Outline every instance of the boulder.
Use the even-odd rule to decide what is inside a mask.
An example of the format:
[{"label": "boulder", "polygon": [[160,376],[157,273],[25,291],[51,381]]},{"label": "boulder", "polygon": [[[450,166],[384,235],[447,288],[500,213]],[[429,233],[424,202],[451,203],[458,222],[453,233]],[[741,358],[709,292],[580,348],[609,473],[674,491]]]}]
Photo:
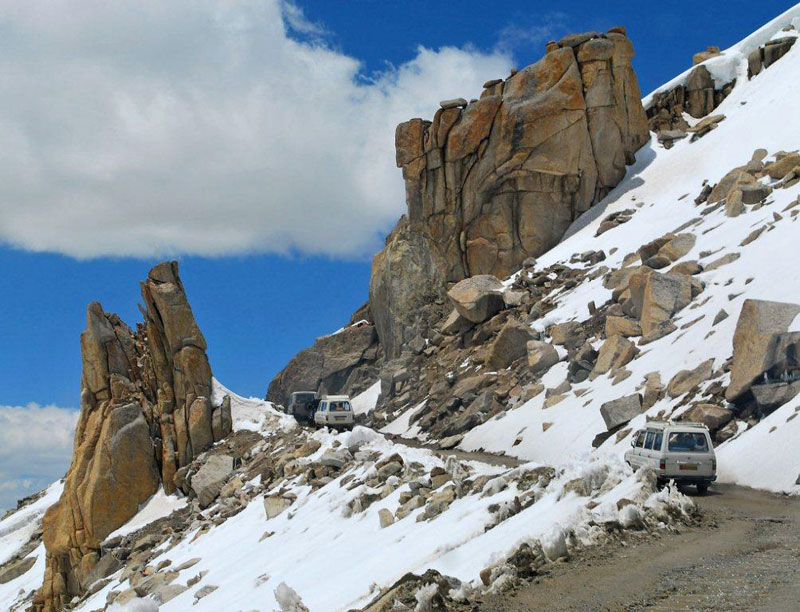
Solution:
[{"label": "boulder", "polygon": [[533,374],[540,374],[548,370],[560,360],[558,353],[552,345],[546,342],[532,340],[527,343],[528,359],[528,364]]},{"label": "boulder", "polygon": [[665,257],[671,262],[676,261],[691,251],[696,242],[696,235],[689,233],[683,233],[677,235],[666,243],[659,249],[658,254]]},{"label": "boulder", "polygon": [[731,368],[731,379],[725,395],[727,401],[735,401],[749,390],[753,382],[773,365],[775,357],[773,349],[776,334],[786,332],[800,311],[800,305],[760,300],[748,299],[743,303],[733,338],[733,362]]},{"label": "boulder", "polygon": [[607,337],[618,335],[624,337],[629,337],[640,336],[642,332],[640,323],[637,320],[621,316],[610,316],[606,317],[605,332]]},{"label": "boulder", "polygon": [[771,178],[777,180],[784,178],[788,174],[796,167],[800,164],[800,154],[796,153],[792,153],[774,162],[769,164],[764,168],[764,172]]},{"label": "boulder", "polygon": [[441,333],[448,335],[457,335],[471,328],[474,324],[466,318],[462,317],[458,311],[455,308],[442,324]]},{"label": "boulder", "polygon": [[461,281],[451,288],[447,295],[460,315],[474,324],[481,323],[487,320],[504,308],[502,283],[492,275],[478,275]]},{"label": "boulder", "polygon": [[596,362],[592,371],[593,376],[597,376],[627,365],[636,355],[637,349],[634,343],[619,335],[615,335],[608,337],[600,349]]},{"label": "boulder", "polygon": [[208,457],[198,470],[191,478],[191,487],[195,494],[202,508],[208,507],[218,496],[222,487],[228,479],[233,469],[233,457],[226,455],[213,455]]},{"label": "boulder", "polygon": [[530,327],[514,319],[509,319],[489,347],[489,351],[486,363],[489,368],[496,371],[509,367],[512,363],[528,354],[527,343],[535,338]]},{"label": "boulder", "polygon": [[585,336],[581,324],[575,321],[569,321],[567,322],[554,325],[548,330],[553,344],[565,346],[569,348],[582,345],[585,340]]},{"label": "boulder", "polygon": [[796,380],[789,382],[773,382],[757,384],[752,385],[751,390],[758,406],[762,413],[767,414],[788,402],[800,393],[800,380]]},{"label": "boulder", "polygon": [[688,411],[682,415],[681,420],[686,421],[702,423],[712,432],[718,430],[732,420],[733,414],[730,410],[713,404],[701,403],[694,406]]},{"label": "boulder", "polygon": [[336,469],[339,469],[343,467],[353,459],[349,452],[343,449],[339,450],[329,449],[325,451],[320,459],[320,464],[328,467],[332,467]]},{"label": "boulder", "polygon": [[631,277],[629,285],[631,294],[633,313],[639,318],[643,334],[647,335],[656,328],[659,324],[670,321],[673,316],[690,303],[692,296],[692,278],[679,274],[653,272],[649,274],[640,273]]},{"label": "boulder", "polygon": [[755,183],[753,184],[742,185],[738,188],[741,193],[741,199],[743,204],[751,205],[759,203],[772,193],[772,187],[759,183]]},{"label": "boulder", "polygon": [[285,510],[291,506],[292,500],[286,497],[279,495],[269,495],[265,497],[263,503],[267,520],[274,518],[279,515]]},{"label": "boulder", "polygon": [[642,396],[639,394],[631,394],[602,404],[600,411],[606,425],[608,431],[626,423],[643,412],[642,403]]},{"label": "boulder", "polygon": [[683,370],[678,372],[670,381],[667,386],[667,392],[670,397],[675,398],[693,389],[703,382],[707,381],[711,378],[713,371],[713,358],[702,363],[692,370]]},{"label": "boulder", "polygon": [[36,561],[36,556],[30,556],[25,558],[16,560],[6,564],[0,570],[0,584],[5,584],[21,576],[29,571]]},{"label": "boulder", "polygon": [[379,510],[378,514],[380,526],[381,528],[385,528],[393,524],[395,519],[391,511],[385,508]]}]

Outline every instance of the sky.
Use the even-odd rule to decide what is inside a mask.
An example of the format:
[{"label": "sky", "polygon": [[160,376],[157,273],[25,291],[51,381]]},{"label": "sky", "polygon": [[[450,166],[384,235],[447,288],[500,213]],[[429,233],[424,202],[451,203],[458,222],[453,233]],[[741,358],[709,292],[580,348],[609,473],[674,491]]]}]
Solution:
[{"label": "sky", "polygon": [[79,339],[88,302],[97,301],[132,325],[138,321],[139,282],[155,262],[178,258],[188,296],[207,341],[214,376],[242,395],[264,396],[270,379],[313,338],[339,328],[366,299],[371,257],[405,208],[402,178],[394,162],[393,133],[397,123],[415,116],[431,118],[442,98],[476,97],[483,82],[540,59],[546,41],[573,32],[625,25],[637,51],[634,65],[644,94],[688,67],[692,54],[711,44],[729,46],[795,3],[784,1],[705,3],[676,1],[645,11],[639,2],[572,2],[555,9],[553,3],[503,0],[453,3],[379,0],[228,0],[0,2],[0,273],[5,283],[0,303],[0,508],[58,478],[68,465],[80,383]]}]

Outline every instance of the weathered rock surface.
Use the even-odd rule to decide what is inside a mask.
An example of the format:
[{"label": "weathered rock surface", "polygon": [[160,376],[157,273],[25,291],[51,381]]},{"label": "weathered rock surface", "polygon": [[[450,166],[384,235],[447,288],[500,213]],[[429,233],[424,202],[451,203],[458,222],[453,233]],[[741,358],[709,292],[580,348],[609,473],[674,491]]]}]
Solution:
[{"label": "weathered rock surface", "polygon": [[[689,126],[683,116],[684,112],[698,119],[704,117],[713,111],[732,90],[735,84],[735,80],[717,89],[709,70],[703,65],[697,65],[688,77],[685,84],[676,86],[672,89],[655,93],[650,104],[646,110],[646,114],[650,130],[660,133],[675,131],[688,131]],[[712,130],[717,124],[713,124],[708,127]]]},{"label": "weathered rock surface", "polygon": [[106,536],[129,520],[161,484],[168,493],[174,491],[173,478],[177,470],[231,431],[230,401],[214,406],[211,401],[212,379],[205,342],[192,313],[175,262],[164,262],[153,268],[142,286],[145,322],[134,332],[114,314],[105,313],[97,302],[88,306],[86,331],[81,336],[83,371],[81,386],[81,409],[75,435],[74,452],[61,499],[48,510],[43,521],[43,538],[47,554],[44,584],[35,599],[35,608],[47,612],[58,610],[87,587],[87,577],[98,561],[100,544]]},{"label": "weathered rock surface", "polygon": [[446,287],[442,276],[445,267],[438,253],[423,233],[409,231],[407,218],[403,216],[387,239],[385,248],[373,258],[369,291],[371,311],[374,317],[376,332],[386,356],[391,359],[400,356],[404,345],[431,328],[442,314],[441,307],[436,307],[443,302]]},{"label": "weathered rock surface", "polygon": [[775,360],[776,335],[787,331],[794,319],[800,312],[800,305],[795,304],[749,299],[743,303],[733,338],[733,363],[731,369],[731,380],[725,395],[727,401],[734,401],[749,390],[753,382],[773,365]]},{"label": "weathered rock surface", "polygon": [[577,45],[567,44],[548,53],[543,59],[484,91],[481,99],[461,107],[440,108],[432,122],[414,119],[398,126],[396,134],[397,161],[405,179],[410,228],[431,238],[446,263],[445,281],[457,281],[480,273],[504,277],[515,270],[527,256],[538,255],[557,243],[572,220],[602,197],[621,180],[635,152],[649,139],[638,83],[631,66],[633,47],[625,35],[615,31],[603,37],[588,37]]},{"label": "weathered rock surface", "polygon": [[377,370],[373,367],[378,357],[377,337],[375,327],[367,322],[349,326],[337,333],[318,338],[314,345],[298,353],[280,373],[270,382],[267,399],[280,404],[286,404],[291,393],[298,390],[319,391],[323,390],[329,393],[350,392],[356,384],[366,379],[373,381],[377,376]]},{"label": "weathered rock surface", "polygon": [[602,404],[600,411],[608,430],[611,430],[627,422],[642,413],[642,396],[639,394],[634,394],[614,400]]},{"label": "weathered rock surface", "polygon": [[527,343],[533,339],[533,333],[530,327],[514,319],[510,319],[501,329],[494,341],[490,346],[487,364],[492,370],[500,370],[509,366],[517,360],[527,355]]},{"label": "weathered rock surface", "polygon": [[682,370],[675,374],[667,386],[667,392],[670,397],[674,398],[688,392],[696,387],[700,384],[710,379],[712,375],[713,360],[707,360],[698,365],[696,368],[689,370]]},{"label": "weathered rock surface", "polygon": [[495,277],[491,275],[478,275],[461,281],[451,288],[447,295],[460,315],[473,323],[482,323],[504,308],[503,291],[502,283]]}]

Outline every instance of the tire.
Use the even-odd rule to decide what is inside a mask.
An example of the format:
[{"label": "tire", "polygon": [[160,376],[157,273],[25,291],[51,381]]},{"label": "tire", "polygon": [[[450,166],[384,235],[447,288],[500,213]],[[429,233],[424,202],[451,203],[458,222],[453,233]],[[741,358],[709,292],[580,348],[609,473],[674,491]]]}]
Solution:
[{"label": "tire", "polygon": [[695,486],[697,486],[697,491],[699,495],[703,495],[707,494],[709,486],[709,483],[699,483]]}]

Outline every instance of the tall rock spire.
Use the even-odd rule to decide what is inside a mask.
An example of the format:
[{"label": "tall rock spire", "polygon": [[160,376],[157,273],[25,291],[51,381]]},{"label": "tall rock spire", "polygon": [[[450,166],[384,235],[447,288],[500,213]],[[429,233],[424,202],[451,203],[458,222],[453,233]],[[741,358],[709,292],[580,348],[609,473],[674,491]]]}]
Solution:
[{"label": "tall rock spire", "polygon": [[80,415],[76,429],[73,456],[60,500],[45,513],[43,535],[47,555],[44,583],[35,600],[35,610],[55,612],[86,589],[85,579],[98,560],[102,540],[134,516],[142,504],[162,486],[168,494],[176,490],[173,480],[175,472],[232,430],[230,402],[227,396],[217,407],[212,404],[212,373],[206,354],[206,343],[191,311],[175,262],[163,262],[152,269],[142,284],[145,323],[132,330],[114,314],[104,312],[99,302],[88,305],[86,330],[81,335],[82,374]]}]

